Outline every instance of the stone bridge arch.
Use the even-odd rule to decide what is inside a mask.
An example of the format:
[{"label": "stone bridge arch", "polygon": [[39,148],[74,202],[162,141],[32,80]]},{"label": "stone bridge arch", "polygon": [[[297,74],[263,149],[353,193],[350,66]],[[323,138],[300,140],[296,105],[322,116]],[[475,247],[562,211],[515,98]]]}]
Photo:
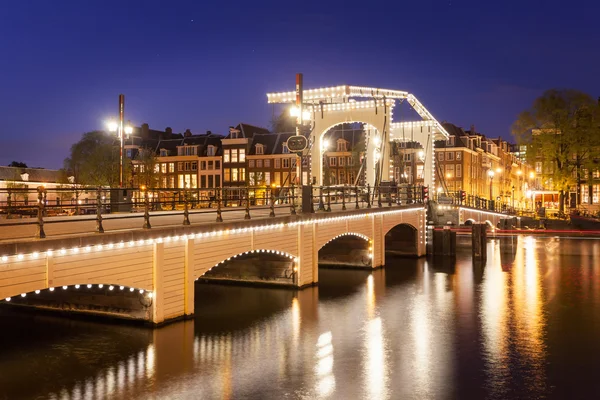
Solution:
[{"label": "stone bridge arch", "polygon": [[385,241],[385,248],[386,254],[406,256],[417,257],[419,256],[419,232],[416,227],[409,223],[400,223],[390,228],[384,235]]}]

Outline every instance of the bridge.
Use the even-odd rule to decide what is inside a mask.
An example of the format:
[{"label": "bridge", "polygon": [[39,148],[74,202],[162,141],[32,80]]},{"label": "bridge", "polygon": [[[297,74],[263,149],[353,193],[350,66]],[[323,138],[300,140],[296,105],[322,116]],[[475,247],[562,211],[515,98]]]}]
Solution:
[{"label": "bridge", "polygon": [[[194,284],[197,279],[239,281],[286,286],[298,289],[318,283],[318,263],[328,263],[338,267],[375,268],[384,266],[386,250],[417,257],[425,255],[426,247],[425,227],[426,211],[421,199],[414,198],[408,202],[405,194],[388,192],[384,197],[376,188],[366,188],[370,194],[366,197],[358,194],[352,200],[349,192],[332,202],[331,195],[324,201],[322,190],[317,191],[314,200],[315,211],[296,212],[295,198],[262,206],[222,207],[220,198],[216,209],[189,209],[167,212],[150,212],[146,201],[144,213],[110,215],[100,220],[104,225],[119,221],[113,228],[97,232],[98,216],[54,217],[59,219],[44,222],[56,232],[41,239],[30,236],[0,241],[0,298],[12,304],[57,308],[71,312],[87,312],[143,320],[156,324],[194,314]],[[15,238],[25,229],[40,228],[39,219],[30,224],[30,220],[2,220],[3,232],[12,231]],[[150,224],[162,218],[166,223]],[[70,227],[75,234],[65,234]]]}]

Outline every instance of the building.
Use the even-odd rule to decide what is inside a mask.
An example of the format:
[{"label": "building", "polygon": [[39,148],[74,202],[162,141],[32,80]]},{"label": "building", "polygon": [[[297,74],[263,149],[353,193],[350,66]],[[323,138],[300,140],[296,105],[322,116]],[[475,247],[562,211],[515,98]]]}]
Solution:
[{"label": "building", "polygon": [[234,127],[230,127],[228,135],[221,140],[223,152],[222,162],[223,174],[223,186],[228,188],[243,187],[247,185],[247,168],[246,157],[252,143],[252,140],[255,134],[267,134],[270,132],[265,128],[261,128],[247,124],[241,123]]},{"label": "building", "polygon": [[361,167],[361,161],[364,155],[365,131],[361,128],[357,129],[351,125],[343,125],[328,131],[323,142],[323,182],[325,186],[340,185],[352,186],[360,184],[364,181],[363,176],[359,176]]}]

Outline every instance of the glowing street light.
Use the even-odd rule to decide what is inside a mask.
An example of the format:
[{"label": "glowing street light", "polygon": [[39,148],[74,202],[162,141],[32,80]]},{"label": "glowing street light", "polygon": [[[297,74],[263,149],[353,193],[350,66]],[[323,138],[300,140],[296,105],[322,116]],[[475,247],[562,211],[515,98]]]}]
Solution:
[{"label": "glowing street light", "polygon": [[488,172],[488,174],[490,178],[490,190],[489,199],[492,200],[493,198],[493,183],[494,171],[491,169],[489,169]]},{"label": "glowing street light", "polygon": [[122,188],[123,187],[124,163],[123,155],[124,149],[124,135],[130,135],[133,133],[133,129],[130,125],[124,126],[124,95],[120,93],[119,98],[119,122],[111,120],[107,123],[107,127],[110,132],[116,132],[120,140],[120,157],[119,180],[119,187]]}]

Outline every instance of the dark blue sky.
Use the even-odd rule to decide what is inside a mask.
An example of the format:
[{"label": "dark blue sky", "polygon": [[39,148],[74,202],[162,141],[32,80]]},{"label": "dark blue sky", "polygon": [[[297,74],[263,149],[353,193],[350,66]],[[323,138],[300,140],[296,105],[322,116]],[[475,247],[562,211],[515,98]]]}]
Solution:
[{"label": "dark blue sky", "polygon": [[600,45],[600,1],[548,0],[493,1],[431,0],[286,2],[282,1],[124,1],[3,0],[0,5],[0,166],[19,159],[33,166],[60,167],[70,147],[83,132],[104,128],[103,121],[117,113],[118,93],[126,94],[126,117],[137,125],[146,122],[158,130],[170,126],[177,132],[190,128],[195,134],[209,130],[220,133],[241,121],[268,127],[272,111],[264,95],[270,91],[292,90],[296,72],[304,72],[306,87],[343,84],[362,85],[407,90],[415,94],[436,117],[466,127],[475,124],[477,130],[491,136],[509,137],[510,126],[517,114],[547,88],[576,88],[600,97]]}]

